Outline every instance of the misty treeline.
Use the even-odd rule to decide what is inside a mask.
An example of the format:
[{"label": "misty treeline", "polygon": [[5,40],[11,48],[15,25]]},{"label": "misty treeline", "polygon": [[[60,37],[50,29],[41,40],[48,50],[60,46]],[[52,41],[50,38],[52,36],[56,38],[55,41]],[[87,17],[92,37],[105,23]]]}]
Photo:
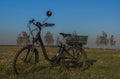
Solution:
[{"label": "misty treeline", "polygon": [[[50,31],[46,32],[45,36],[43,37],[44,41],[42,42],[46,43],[44,44],[49,46],[50,45],[59,45],[61,42],[62,41],[64,40],[59,38],[61,37],[58,36],[54,37],[54,35],[50,32],[48,32]],[[24,46],[30,43],[31,43],[30,38],[30,36],[25,32],[21,32],[21,34],[18,34],[17,41],[16,39],[17,45],[22,46]],[[71,37],[74,41],[76,39],[77,33],[75,32],[74,31],[71,35],[73,36]]]},{"label": "misty treeline", "polygon": [[116,43],[116,41],[114,35],[111,35],[109,38],[106,32],[102,32],[102,35],[97,35],[96,44],[99,48],[100,45],[102,45],[104,49],[105,49],[108,44],[110,44],[110,46],[114,46]]},{"label": "misty treeline", "polygon": [[[108,44],[110,44],[110,46],[114,46],[116,43],[116,41],[114,35],[111,35],[109,38],[106,32],[102,32],[102,35],[97,35],[96,42],[96,46],[97,44],[98,48],[101,46],[105,49]],[[49,45],[47,46],[52,45],[59,45],[61,43],[61,39],[63,42],[63,38],[62,40],[59,36],[54,37],[54,35],[50,32],[49,31],[47,32],[46,33],[43,38],[44,39],[43,43],[44,41],[45,45]],[[30,43],[31,41],[30,40],[30,36],[25,32],[20,33],[22,34],[18,34],[17,41],[16,39],[17,45],[22,46],[24,46]],[[75,32],[74,31],[71,35],[71,37],[73,40],[74,41],[76,39],[77,33]]]}]

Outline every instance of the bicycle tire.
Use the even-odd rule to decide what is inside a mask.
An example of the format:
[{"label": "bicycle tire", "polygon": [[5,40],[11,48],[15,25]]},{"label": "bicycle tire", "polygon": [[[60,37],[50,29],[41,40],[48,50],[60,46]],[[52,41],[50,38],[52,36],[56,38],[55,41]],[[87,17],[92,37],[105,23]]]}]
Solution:
[{"label": "bicycle tire", "polygon": [[68,68],[72,66],[79,66],[81,70],[84,70],[86,65],[87,55],[83,48],[79,47],[70,47],[65,51],[64,52],[64,58],[62,58],[62,62],[64,65],[64,66]]},{"label": "bicycle tire", "polygon": [[[13,65],[13,69],[16,75],[28,73],[28,72],[33,71],[34,68],[36,63],[38,62],[39,58],[38,52],[36,48],[32,48],[32,46],[28,46],[21,48],[16,54],[14,58]],[[27,52],[25,52],[26,49]],[[22,60],[19,60],[20,59]]]}]

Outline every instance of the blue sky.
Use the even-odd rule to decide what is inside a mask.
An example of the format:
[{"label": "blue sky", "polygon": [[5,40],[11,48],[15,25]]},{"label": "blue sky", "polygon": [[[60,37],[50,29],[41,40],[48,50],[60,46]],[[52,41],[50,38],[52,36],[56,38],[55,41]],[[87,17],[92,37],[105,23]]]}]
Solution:
[{"label": "blue sky", "polygon": [[17,35],[23,31],[27,31],[28,29],[26,25],[27,25],[28,20],[32,19],[33,18],[37,20],[38,21],[43,21],[45,17],[46,19],[46,14],[45,14],[47,10],[51,10],[53,13],[53,15],[48,21],[56,24],[56,26],[52,28],[46,28],[42,31],[50,31],[56,35],[57,33],[57,36],[59,32],[71,33],[75,31],[80,35],[88,35],[89,37],[88,43],[89,42],[94,43],[95,40],[97,36],[102,34],[102,31],[105,31],[108,35],[109,37],[111,34],[115,35],[117,41],[118,40],[119,42],[120,38],[120,14],[120,0],[0,0],[0,44],[16,44],[16,39]]}]

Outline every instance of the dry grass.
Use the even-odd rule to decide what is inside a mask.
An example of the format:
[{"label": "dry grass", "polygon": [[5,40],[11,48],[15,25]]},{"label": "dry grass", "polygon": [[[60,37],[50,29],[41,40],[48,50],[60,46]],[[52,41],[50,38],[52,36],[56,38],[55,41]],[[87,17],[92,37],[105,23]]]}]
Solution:
[{"label": "dry grass", "polygon": [[[37,65],[37,70],[31,74],[31,73],[20,76],[16,76],[13,71],[12,66],[13,59],[15,55],[16,52],[18,51],[19,47],[0,47],[0,79],[120,79],[120,61],[120,50],[107,50],[91,49],[85,49],[85,50],[87,53],[89,60],[95,60],[97,61],[92,64],[94,65],[90,65],[90,67],[84,71],[80,71],[78,68],[74,69],[75,68],[68,70],[63,70],[63,72],[59,72],[59,67],[55,67],[51,69],[48,67],[50,67],[50,63],[49,63],[46,61],[45,61],[42,53],[39,53],[40,57],[40,61]],[[50,51],[54,52],[55,50],[51,48],[48,48],[49,54],[50,56],[51,52]],[[39,52],[41,52],[40,48],[39,50],[38,48]]]}]

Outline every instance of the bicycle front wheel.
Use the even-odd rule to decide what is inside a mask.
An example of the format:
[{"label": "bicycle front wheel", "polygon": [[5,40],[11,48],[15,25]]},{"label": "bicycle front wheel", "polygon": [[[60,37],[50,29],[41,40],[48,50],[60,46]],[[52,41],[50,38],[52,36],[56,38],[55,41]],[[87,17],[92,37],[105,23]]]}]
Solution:
[{"label": "bicycle front wheel", "polygon": [[23,74],[33,71],[35,65],[38,61],[38,53],[36,49],[31,47],[32,46],[25,46],[27,47],[23,47],[20,51],[18,51],[14,59],[13,64],[13,68],[14,70],[17,75],[22,74]]}]

